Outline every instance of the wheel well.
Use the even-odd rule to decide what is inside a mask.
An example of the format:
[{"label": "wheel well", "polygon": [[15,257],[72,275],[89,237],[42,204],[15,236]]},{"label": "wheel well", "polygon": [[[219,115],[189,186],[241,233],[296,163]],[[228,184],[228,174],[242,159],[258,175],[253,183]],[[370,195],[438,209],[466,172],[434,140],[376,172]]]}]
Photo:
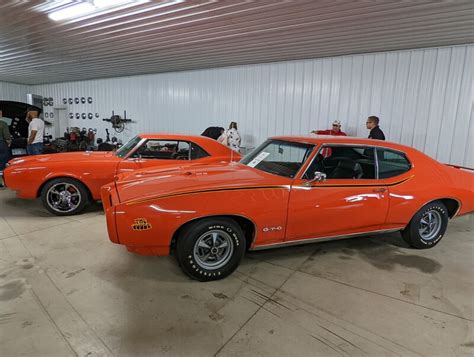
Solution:
[{"label": "wheel well", "polygon": [[457,212],[460,206],[459,202],[457,200],[448,198],[442,198],[444,199],[439,199],[439,201],[443,202],[448,210],[448,214],[449,218],[453,218],[454,216]]},{"label": "wheel well", "polygon": [[92,194],[89,188],[85,183],[80,180],[77,179],[77,178],[65,176],[59,176],[57,177],[53,177],[49,179],[42,183],[37,192],[37,197],[39,197],[41,196],[41,192],[44,186],[49,182],[56,179],[66,178],[72,180],[76,181],[80,183],[84,186],[87,191],[90,200],[92,198]]},{"label": "wheel well", "polygon": [[192,224],[201,220],[211,218],[229,218],[235,221],[242,229],[244,233],[246,240],[246,245],[247,251],[253,242],[255,235],[255,224],[249,219],[241,216],[235,215],[216,215],[212,216],[201,217],[187,222],[177,229],[172,238],[170,245],[170,253],[174,253],[175,248],[177,240],[182,231]]}]

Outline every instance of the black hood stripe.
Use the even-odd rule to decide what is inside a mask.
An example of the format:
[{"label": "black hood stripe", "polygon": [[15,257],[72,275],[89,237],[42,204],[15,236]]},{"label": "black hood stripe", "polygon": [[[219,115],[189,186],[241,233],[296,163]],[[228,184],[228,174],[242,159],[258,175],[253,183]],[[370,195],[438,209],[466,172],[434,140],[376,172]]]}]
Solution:
[{"label": "black hood stripe", "polygon": [[279,186],[254,186],[234,187],[218,188],[199,190],[183,192],[171,194],[161,195],[153,197],[143,199],[139,199],[128,202],[127,205],[133,205],[131,204],[141,203],[153,200],[190,195],[204,193],[208,193],[230,191],[253,190],[283,189],[288,189],[289,191],[290,185],[281,185]]}]

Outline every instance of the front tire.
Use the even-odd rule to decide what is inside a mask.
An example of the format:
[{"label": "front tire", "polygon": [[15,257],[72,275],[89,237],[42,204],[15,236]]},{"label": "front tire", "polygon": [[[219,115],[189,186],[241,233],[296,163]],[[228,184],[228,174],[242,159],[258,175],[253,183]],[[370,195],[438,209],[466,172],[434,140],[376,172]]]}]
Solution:
[{"label": "front tire", "polygon": [[442,238],[447,228],[448,220],[449,218],[446,206],[440,201],[433,201],[422,207],[414,216],[406,228],[402,232],[402,236],[406,243],[415,248],[420,249],[426,249],[434,247]]},{"label": "front tire", "polygon": [[245,252],[245,237],[241,228],[234,220],[226,218],[210,218],[195,222],[185,229],[178,237],[176,248],[176,254],[180,267],[187,275],[196,280],[201,281],[207,281],[218,280],[226,277],[232,273],[238,266]]},{"label": "front tire", "polygon": [[66,216],[75,215],[81,212],[89,202],[89,196],[87,188],[80,182],[74,179],[68,178],[59,178],[48,181],[41,190],[41,199],[44,206],[48,211],[58,216]]}]

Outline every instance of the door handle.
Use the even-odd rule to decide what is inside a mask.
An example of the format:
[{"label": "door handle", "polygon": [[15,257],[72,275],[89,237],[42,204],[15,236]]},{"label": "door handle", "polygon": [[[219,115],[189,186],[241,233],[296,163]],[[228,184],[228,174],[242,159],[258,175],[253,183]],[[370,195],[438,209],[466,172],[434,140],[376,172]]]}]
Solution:
[{"label": "door handle", "polygon": [[387,189],[383,187],[379,188],[377,188],[373,189],[373,192],[379,193],[383,193],[387,191]]}]

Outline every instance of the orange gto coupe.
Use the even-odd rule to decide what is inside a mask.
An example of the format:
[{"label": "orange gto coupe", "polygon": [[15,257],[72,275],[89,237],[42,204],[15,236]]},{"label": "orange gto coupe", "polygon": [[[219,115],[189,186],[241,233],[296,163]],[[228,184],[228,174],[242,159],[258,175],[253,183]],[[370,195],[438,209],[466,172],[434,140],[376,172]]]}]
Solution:
[{"label": "orange gto coupe", "polygon": [[61,216],[78,214],[84,209],[88,202],[100,199],[100,187],[105,184],[111,182],[116,174],[133,171],[137,169],[155,167],[173,167],[181,165],[199,165],[240,159],[240,155],[214,140],[201,136],[192,136],[165,134],[145,134],[136,136],[115,152],[75,152],[24,157],[11,160],[4,172],[4,179],[7,187],[15,191],[18,197],[32,199],[40,197],[44,205],[50,212]]},{"label": "orange gto coupe", "polygon": [[167,255],[173,252],[185,273],[197,280],[204,281],[223,278],[235,270],[247,249],[255,250],[378,233],[401,231],[404,240],[413,247],[422,249],[435,246],[445,234],[449,218],[472,212],[474,208],[474,173],[442,164],[412,148],[384,141],[331,136],[333,137],[277,137],[269,139],[239,162],[187,168],[159,173],[142,170],[119,176],[116,181],[102,188],[102,199],[106,213],[109,236],[112,242],[127,246],[129,251],[147,255]]}]

